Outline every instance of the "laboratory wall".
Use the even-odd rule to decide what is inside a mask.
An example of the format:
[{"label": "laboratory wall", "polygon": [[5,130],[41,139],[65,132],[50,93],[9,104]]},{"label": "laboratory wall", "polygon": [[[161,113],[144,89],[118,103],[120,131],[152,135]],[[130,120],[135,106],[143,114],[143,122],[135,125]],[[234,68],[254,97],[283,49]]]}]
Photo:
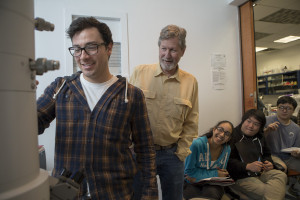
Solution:
[{"label": "laboratory wall", "polygon": [[282,73],[285,66],[287,67],[286,71],[300,70],[300,44],[293,46],[280,50],[280,49],[269,52],[268,51],[264,53],[259,54],[256,56],[257,62],[257,72],[258,76],[263,75],[275,73]]},{"label": "laboratory wall", "polygon": [[[42,94],[44,90],[56,77],[72,74],[72,65],[68,62],[72,59],[66,47],[71,44],[65,33],[68,26],[70,14],[85,15],[89,14],[103,16],[112,13],[126,18],[125,29],[122,33],[127,43],[126,54],[128,56],[122,64],[123,75],[129,76],[138,64],[158,63],[158,37],[161,29],[168,24],[174,24],[184,27],[187,31],[187,49],[179,64],[180,68],[194,75],[198,81],[199,89],[199,135],[203,134],[220,120],[231,120],[235,126],[239,124],[242,114],[242,88],[238,7],[229,4],[227,0],[210,1],[206,0],[89,0],[35,0],[35,17],[41,17],[55,24],[55,30],[51,32],[35,32],[35,38],[36,58],[43,57],[60,61],[60,70],[49,72],[36,78],[39,82],[37,90],[37,98]],[[45,130],[44,134],[39,136],[39,143],[45,147],[47,159],[47,168],[50,172],[53,167],[55,136],[55,120],[49,128]],[[217,77],[212,77],[213,68],[216,62],[214,55],[221,55],[222,79],[216,81]]]}]

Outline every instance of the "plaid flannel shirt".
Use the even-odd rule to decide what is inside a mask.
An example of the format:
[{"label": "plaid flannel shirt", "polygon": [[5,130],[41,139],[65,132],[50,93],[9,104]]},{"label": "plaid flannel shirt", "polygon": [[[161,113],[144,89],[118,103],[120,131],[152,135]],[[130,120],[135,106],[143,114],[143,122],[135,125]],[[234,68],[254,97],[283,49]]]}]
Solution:
[{"label": "plaid flannel shirt", "polygon": [[[128,83],[128,90],[125,89],[126,79],[122,77],[107,90],[100,99],[93,110],[90,110],[79,79],[80,72],[70,77],[58,78],[49,86],[46,89],[44,93],[37,101],[38,111],[38,116],[39,134],[42,134],[52,121],[56,118],[55,161],[53,175],[58,176],[60,172],[64,167],[74,173],[82,169],[85,179],[88,183],[92,199],[131,199],[133,191],[132,185],[134,176],[138,168],[142,170],[144,183],[143,192],[143,199],[158,199],[156,176],[155,151],[147,112],[144,97],[142,91]],[[133,141],[135,144],[134,150],[137,157],[135,161],[129,148]],[[128,98],[128,103],[125,103],[125,92],[127,92]],[[62,87],[54,100],[53,95]],[[83,194],[84,184],[83,184],[79,196]],[[63,86],[62,85],[63,80],[67,80]]]}]

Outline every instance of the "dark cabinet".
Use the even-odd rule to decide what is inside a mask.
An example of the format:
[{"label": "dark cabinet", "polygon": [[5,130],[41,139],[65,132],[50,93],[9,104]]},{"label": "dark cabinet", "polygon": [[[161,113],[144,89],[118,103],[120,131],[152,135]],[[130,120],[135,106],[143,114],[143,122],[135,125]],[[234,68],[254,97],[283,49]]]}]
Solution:
[{"label": "dark cabinet", "polygon": [[299,94],[298,90],[300,87],[300,70],[295,70],[297,71],[291,71],[283,73],[271,74],[257,77],[257,86],[259,95],[279,94],[289,94],[293,93],[294,94]]}]

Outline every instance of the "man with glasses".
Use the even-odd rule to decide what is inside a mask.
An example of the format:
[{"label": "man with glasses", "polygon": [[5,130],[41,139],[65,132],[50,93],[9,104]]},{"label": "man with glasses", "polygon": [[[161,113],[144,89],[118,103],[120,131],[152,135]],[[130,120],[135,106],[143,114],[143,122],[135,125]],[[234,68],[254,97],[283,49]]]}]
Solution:
[{"label": "man with glasses", "polygon": [[[80,17],[72,22],[67,32],[73,43],[69,50],[81,70],[71,76],[57,78],[51,85],[47,87],[44,94],[37,100],[39,133],[41,135],[56,117],[55,163],[53,175],[58,176],[64,167],[73,173],[80,171],[84,173],[84,180],[80,190],[79,199],[131,200],[133,196],[133,179],[138,169],[141,170],[143,179],[142,199],[158,199],[156,174],[155,151],[146,106],[142,91],[128,83],[126,79],[120,76],[116,77],[109,72],[108,61],[112,51],[113,43],[111,31],[108,26],[92,17]],[[130,149],[133,141],[135,144],[136,160],[134,159]]]},{"label": "man with glasses", "polygon": [[[288,153],[280,151],[283,149],[294,147],[300,147],[300,129],[298,125],[291,120],[293,113],[297,106],[297,103],[295,99],[289,96],[281,96],[277,101],[277,114],[272,116],[268,116],[266,125],[264,130],[266,137],[267,143],[271,150],[273,160],[278,163],[282,165],[286,170],[291,169],[300,172],[300,151],[295,150]],[[290,183],[290,187],[289,192],[292,194],[300,197],[300,179],[298,176],[298,180]]]},{"label": "man with glasses", "polygon": [[285,188],[287,177],[285,173],[279,170],[273,169],[275,168],[271,157],[271,153],[266,143],[263,133],[264,126],[266,122],[265,114],[261,110],[251,109],[244,114],[242,118],[242,122],[236,127],[234,132],[230,141],[231,148],[231,152],[227,167],[227,169],[231,177],[235,180],[235,184],[230,187],[232,190],[240,195],[241,199],[245,196],[251,199],[266,199],[270,200],[277,199],[284,199],[285,193]]}]

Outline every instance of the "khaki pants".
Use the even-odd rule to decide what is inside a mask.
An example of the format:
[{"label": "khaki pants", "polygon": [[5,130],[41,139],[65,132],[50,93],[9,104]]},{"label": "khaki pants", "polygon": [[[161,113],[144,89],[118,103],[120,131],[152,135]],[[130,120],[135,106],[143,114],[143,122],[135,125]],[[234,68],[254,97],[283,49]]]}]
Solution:
[{"label": "khaki pants", "polygon": [[237,190],[241,192],[247,196],[252,199],[278,200],[280,200],[284,199],[285,195],[286,186],[287,178],[286,174],[284,172],[277,170],[271,170],[267,172],[263,172],[260,176],[256,177],[249,177],[237,180],[233,186],[229,186],[231,187],[235,190]]},{"label": "khaki pants", "polygon": [[[285,160],[280,159],[279,157],[275,156],[272,155],[272,157],[273,161],[278,163],[282,165],[285,169],[292,169],[296,171],[300,171],[300,158],[296,158],[291,156],[289,159]],[[286,173],[286,170],[285,171]]]},{"label": "khaki pants", "polygon": [[273,162],[275,162],[279,164],[283,167],[284,167],[285,171],[283,172],[287,173],[287,168],[286,163],[279,158],[280,157],[274,156],[272,154],[271,158],[272,157]]}]

